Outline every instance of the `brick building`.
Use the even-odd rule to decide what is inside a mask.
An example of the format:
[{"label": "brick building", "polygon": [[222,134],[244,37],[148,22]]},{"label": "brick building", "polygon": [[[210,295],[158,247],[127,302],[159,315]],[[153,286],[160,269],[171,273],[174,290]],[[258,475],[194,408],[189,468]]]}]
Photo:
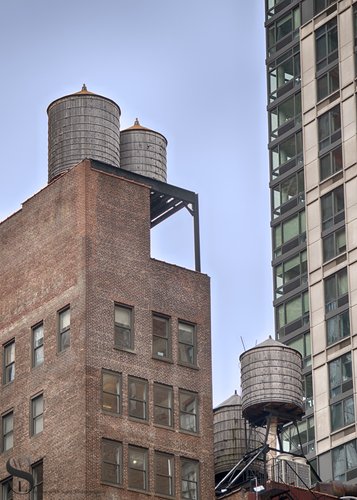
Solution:
[{"label": "brick building", "polygon": [[[173,198],[192,208],[187,200],[194,193],[171,186],[162,181],[102,163],[97,160],[81,160],[72,168],[56,173],[47,186],[24,203],[21,209],[0,224],[0,254],[2,285],[0,291],[0,334],[3,366],[0,393],[1,434],[0,499],[5,500],[18,497],[11,491],[15,481],[6,470],[6,461],[11,458],[28,457],[36,485],[27,498],[38,499],[95,499],[194,498],[206,499],[214,497],[211,379],[210,306],[209,278],[199,272],[199,249],[196,243],[196,270],[190,270],[150,258],[150,231],[154,217],[166,217],[162,204],[168,207]],[[87,103],[99,96],[84,92],[79,97]]]}]

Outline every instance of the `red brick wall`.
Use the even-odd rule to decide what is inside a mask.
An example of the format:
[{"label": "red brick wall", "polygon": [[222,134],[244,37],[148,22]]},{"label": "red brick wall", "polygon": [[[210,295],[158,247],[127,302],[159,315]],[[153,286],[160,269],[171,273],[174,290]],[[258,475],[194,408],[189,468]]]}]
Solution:
[{"label": "red brick wall", "polygon": [[[64,498],[53,491],[78,491],[65,498],[101,498],[140,499],[148,496],[124,490],[128,480],[125,465],[128,444],[149,448],[149,492],[154,497],[153,470],[153,450],[174,453],[176,462],[176,487],[180,485],[179,470],[179,456],[200,459],[201,499],[213,498],[213,453],[211,379],[210,304],[209,280],[207,276],[150,258],[150,193],[148,187],[90,169],[90,161],[85,161],[55,181],[25,203],[23,209],[0,225],[0,263],[4,284],[0,290],[0,338],[2,343],[16,337],[16,376],[14,382],[0,389],[0,405],[1,413],[12,407],[15,412],[15,450],[0,455],[0,479],[5,478],[4,464],[9,455],[29,454],[33,462],[44,456],[45,499]],[[118,440],[124,444],[124,489],[100,484],[100,446],[102,437]],[[127,418],[127,375],[142,377],[149,381],[149,419],[147,423],[136,422]],[[151,320],[153,310],[171,317],[172,341],[172,363],[153,359],[151,353]],[[119,417],[101,412],[101,368],[121,372],[123,379],[123,412]],[[177,322],[179,318],[197,324],[198,346],[198,370],[177,365]],[[114,349],[114,301],[134,307],[135,348],[133,353]],[[157,427],[153,423],[153,381],[173,385],[175,398],[173,430]],[[178,388],[199,392],[200,431],[197,436],[180,432],[178,418]],[[45,405],[45,428],[41,435],[29,439],[29,398],[38,391],[44,391]],[[45,333],[45,364],[31,370],[30,342],[31,326],[43,319]],[[57,310],[66,305],[71,304],[71,348],[63,353],[57,354]]]}]

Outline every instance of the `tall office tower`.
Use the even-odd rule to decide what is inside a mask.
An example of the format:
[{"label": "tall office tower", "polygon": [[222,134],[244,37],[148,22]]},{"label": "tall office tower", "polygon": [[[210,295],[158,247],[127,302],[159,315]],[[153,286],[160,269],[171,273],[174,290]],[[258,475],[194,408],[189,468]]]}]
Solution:
[{"label": "tall office tower", "polygon": [[[35,486],[28,498],[35,500],[91,499],[212,498],[214,493],[210,335],[210,300],[209,277],[200,273],[197,194],[166,183],[166,140],[162,135],[139,124],[121,132],[119,127],[120,109],[113,101],[89,92],[84,87],[81,92],[58,99],[49,106],[49,184],[25,202],[20,210],[0,224],[1,289],[0,294],[0,328],[2,368],[0,394],[1,436],[0,472],[0,499],[7,500],[19,489],[18,477],[7,472],[6,463],[22,457],[22,467],[29,463]],[[195,270],[188,270],[150,257],[150,229],[182,208],[187,208],[194,221]],[[189,238],[183,236],[182,245],[190,244]],[[29,485],[22,479],[22,492]]]},{"label": "tall office tower", "polygon": [[357,4],[352,0],[266,0],[267,65],[272,239],[273,246],[274,303],[277,339],[299,350],[303,354],[306,415],[300,423],[301,445],[294,426],[287,427],[284,434],[284,446],[294,452],[303,451],[315,464],[323,480],[355,481],[357,477],[356,405],[357,375],[357,294],[357,162],[356,139],[356,77]]}]

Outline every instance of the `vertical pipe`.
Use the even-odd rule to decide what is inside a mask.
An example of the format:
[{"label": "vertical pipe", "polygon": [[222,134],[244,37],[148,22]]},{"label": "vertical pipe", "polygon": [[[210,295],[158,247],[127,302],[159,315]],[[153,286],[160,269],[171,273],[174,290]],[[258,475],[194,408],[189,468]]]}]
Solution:
[{"label": "vertical pipe", "polygon": [[194,235],[195,257],[195,269],[197,272],[201,272],[200,251],[200,244],[199,223],[199,213],[198,194],[195,194],[195,200],[193,209],[194,225]]}]

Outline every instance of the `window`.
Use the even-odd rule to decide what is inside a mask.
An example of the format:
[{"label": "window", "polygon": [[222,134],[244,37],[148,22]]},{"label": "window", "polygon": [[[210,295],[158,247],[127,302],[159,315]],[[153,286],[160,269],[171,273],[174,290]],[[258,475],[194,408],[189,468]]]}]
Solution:
[{"label": "window", "polygon": [[302,165],[303,158],[302,139],[302,134],[300,130],[295,135],[288,137],[271,149],[272,180],[292,169],[297,165]]},{"label": "window", "polygon": [[11,477],[5,480],[6,481],[1,482],[1,500],[13,500],[13,493],[12,489],[13,485],[13,481]]},{"label": "window", "polygon": [[12,411],[7,413],[2,416],[2,451],[7,451],[13,448],[13,413]]},{"label": "window", "polygon": [[168,317],[161,316],[154,314],[152,319],[153,331],[153,356],[157,358],[164,359],[171,359],[171,349],[170,326],[170,322]]},{"label": "window", "polygon": [[302,170],[296,173],[295,173],[282,181],[273,188],[273,217],[276,218],[297,206],[299,203],[304,201],[304,174]]},{"label": "window", "polygon": [[317,78],[317,100],[319,101],[338,90],[339,88],[339,71],[338,64]]},{"label": "window", "polygon": [[338,358],[332,361],[328,364],[329,374],[330,398],[333,398],[350,390],[353,388],[352,375],[352,366],[351,353],[349,352]]},{"label": "window", "polygon": [[180,390],[179,393],[180,419],[180,429],[185,431],[197,433],[198,431],[198,396],[196,393]]},{"label": "window", "polygon": [[320,152],[324,150],[341,139],[341,125],[340,106],[338,105],[318,117],[318,129],[319,151]]},{"label": "window", "polygon": [[309,373],[303,377],[303,392],[304,396],[303,398],[305,405],[305,411],[307,412],[308,410],[313,408],[313,388],[312,375],[313,374]]},{"label": "window", "polygon": [[286,325],[293,324],[297,321],[296,326],[292,331],[299,328],[304,324],[309,324],[309,301],[308,292],[304,292],[283,303],[276,308],[278,333],[278,336],[284,336],[284,334],[291,333],[290,329],[289,331],[282,330]]},{"label": "window", "polygon": [[169,496],[173,497],[175,493],[174,490],[174,457],[175,456],[155,451],[155,493],[162,495]]},{"label": "window", "polygon": [[147,491],[148,487],[148,450],[132,446],[128,446],[128,458],[129,462],[128,471],[128,487],[137,490]]},{"label": "window", "polygon": [[336,17],[328,22],[318,29],[316,30],[315,35],[316,57],[316,68],[317,72],[326,67],[335,61],[338,57],[338,44],[337,21]]},{"label": "window", "polygon": [[323,259],[324,263],[338,256],[346,251],[346,240],[345,227],[344,227],[334,232],[323,238]]},{"label": "window", "polygon": [[343,400],[331,405],[330,409],[331,411],[331,430],[334,431],[338,429],[348,425],[354,423],[355,419],[354,406],[354,402],[352,394],[351,396]]},{"label": "window", "polygon": [[121,375],[118,373],[107,371],[102,371],[102,409],[108,412],[119,414],[121,413]]},{"label": "window", "polygon": [[44,349],[43,342],[44,336],[43,325],[42,323],[32,328],[32,366],[34,367],[42,365],[44,360]]},{"label": "window", "polygon": [[199,464],[197,461],[191,460],[185,458],[181,458],[181,499],[193,499],[198,500],[199,496]]},{"label": "window", "polygon": [[314,15],[316,15],[332,4],[336,3],[337,0],[314,0]]},{"label": "window", "polygon": [[273,235],[274,257],[277,257],[295,248],[300,244],[306,242],[306,228],[305,211],[303,210],[278,225],[273,227]]},{"label": "window", "polygon": [[108,483],[114,485],[122,485],[122,444],[118,442],[106,439],[102,439],[102,471],[101,476],[102,482]]},{"label": "window", "polygon": [[59,351],[63,351],[70,347],[70,308],[68,307],[58,313],[59,323],[59,333],[58,331],[59,339]]},{"label": "window", "polygon": [[307,253],[306,250],[274,267],[275,298],[278,298],[307,282]]},{"label": "window", "polygon": [[283,446],[283,450],[286,452],[306,455],[315,451],[315,437],[314,418],[310,417],[302,420],[295,425],[289,424],[283,428],[282,436]]},{"label": "window", "polygon": [[35,435],[41,433],[43,430],[43,415],[44,407],[43,394],[41,394],[31,399],[31,435]]},{"label": "window", "polygon": [[128,381],[129,389],[128,387],[129,397],[129,416],[137,419],[144,420],[148,419],[147,397],[148,393],[148,382],[145,380],[133,377],[129,377]]},{"label": "window", "polygon": [[269,97],[270,102],[273,102],[276,98],[280,97],[295,87],[300,86],[301,76],[300,60],[299,45],[297,45],[292,49],[291,49],[275,60],[270,63],[268,69],[269,73],[268,77]]},{"label": "window", "polygon": [[40,461],[32,465],[32,473],[34,481],[34,486],[31,492],[31,500],[43,500],[43,463],[44,462]]},{"label": "window", "polygon": [[3,385],[13,381],[15,377],[15,340],[12,341],[4,345],[4,366],[3,381]]},{"label": "window", "polygon": [[347,481],[352,479],[356,477],[357,459],[357,451],[356,440],[353,440],[336,448],[332,450],[332,459],[333,479],[340,481]]},{"label": "window", "polygon": [[197,354],[196,329],[195,325],[179,321],[178,326],[179,353],[179,362],[186,365],[197,366]]},{"label": "window", "polygon": [[330,345],[350,335],[350,330],[349,311],[348,309],[343,312],[326,320],[327,344]]},{"label": "window", "polygon": [[297,124],[301,124],[301,92],[291,96],[287,99],[278,105],[269,112],[270,124],[270,140],[273,140],[277,138],[282,134],[286,132]]},{"label": "window", "polygon": [[311,344],[310,331],[307,334],[301,335],[294,339],[286,343],[288,346],[295,349],[301,353],[303,361],[304,368],[311,365]]},{"label": "window", "polygon": [[322,232],[332,227],[341,222],[345,220],[344,207],[344,197],[343,186],[339,186],[339,187],[330,192],[322,197],[321,198],[321,210],[322,228]]},{"label": "window", "polygon": [[348,302],[348,292],[347,271],[347,267],[342,269],[325,280],[324,284],[325,306],[325,311],[328,312],[336,310],[339,306],[344,305]]},{"label": "window", "polygon": [[340,145],[335,148],[324,155],[320,157],[320,179],[321,181],[342,170],[343,166],[342,153],[342,146]]},{"label": "window", "polygon": [[114,342],[116,347],[120,349],[128,350],[132,350],[134,346],[133,329],[133,310],[131,307],[115,304],[115,338]]},{"label": "window", "polygon": [[[276,50],[278,50],[288,43],[293,40],[293,37],[298,34],[293,32],[297,31],[301,23],[300,6],[288,12],[285,16],[281,17],[269,27],[268,32],[268,47],[270,50],[269,55]],[[284,39],[284,44],[282,45],[278,43],[279,41]]]},{"label": "window", "polygon": [[357,6],[355,3],[353,6],[353,18],[354,38],[354,44],[355,62],[355,75],[357,72]]},{"label": "window", "polygon": [[173,388],[170,386],[154,383],[154,423],[160,425],[169,427],[173,427]]}]

